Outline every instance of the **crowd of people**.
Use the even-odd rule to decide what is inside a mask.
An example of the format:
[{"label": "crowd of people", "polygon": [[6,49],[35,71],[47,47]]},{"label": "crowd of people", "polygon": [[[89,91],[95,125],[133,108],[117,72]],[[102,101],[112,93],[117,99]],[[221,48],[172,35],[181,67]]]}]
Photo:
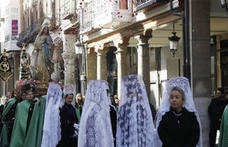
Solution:
[{"label": "crowd of people", "polygon": [[[129,75],[123,78],[121,94],[119,99],[117,95],[110,96],[108,83],[103,80],[93,80],[89,82],[85,97],[80,93],[75,95],[73,86],[65,85],[63,88],[58,82],[50,82],[46,95],[41,95],[37,94],[36,81],[29,79],[17,82],[14,92],[8,93],[8,97],[7,101],[3,107],[0,117],[0,147],[85,147],[203,147],[202,141],[201,124],[198,113],[195,107],[188,79],[183,77],[179,77],[173,78],[167,81],[163,92],[161,104],[156,114],[154,107],[149,104],[145,86],[142,78],[136,75]],[[228,135],[227,130],[228,126],[228,108],[225,109],[228,93],[219,95],[218,98],[212,100],[208,110],[211,119],[210,140],[211,147],[212,147],[213,135],[214,131],[221,128],[220,133],[219,147],[226,147],[228,144]],[[218,115],[218,109],[220,110]]]},{"label": "crowd of people", "polygon": [[[53,141],[55,146],[59,147],[68,145],[66,143],[76,146],[77,141],[74,141],[74,124],[78,124],[80,120],[81,113],[84,100],[79,92],[75,98],[72,90],[68,91],[70,93],[62,94],[62,88],[60,84],[53,82],[49,84],[47,95],[41,95],[37,94],[37,89],[35,80],[30,79],[22,80],[16,82],[16,87],[13,92],[8,92],[5,105],[1,105],[0,126],[0,146],[3,147],[49,147],[53,147]],[[55,133],[60,132],[58,135],[58,139],[51,139],[46,137],[55,132],[51,132],[50,128],[57,130],[59,130]],[[55,129],[53,124],[58,124]],[[75,100],[74,105],[71,104],[73,100]]]}]

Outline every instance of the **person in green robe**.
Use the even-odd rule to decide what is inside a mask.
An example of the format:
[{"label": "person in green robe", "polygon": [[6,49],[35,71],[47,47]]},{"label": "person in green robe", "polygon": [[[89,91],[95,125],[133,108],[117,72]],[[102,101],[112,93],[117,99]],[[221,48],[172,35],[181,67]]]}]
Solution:
[{"label": "person in green robe", "polygon": [[220,130],[220,134],[218,147],[228,147],[228,106],[226,106],[226,107],[223,114],[221,122]]},{"label": "person in green robe", "polygon": [[31,104],[29,100],[24,100],[23,102],[19,103],[16,110],[15,121],[12,133],[12,135],[10,143],[10,147],[23,147],[24,140],[26,136],[26,130],[28,117],[28,113],[30,105]]},{"label": "person in green robe", "polygon": [[26,132],[28,116],[29,109],[32,102],[32,90],[29,89],[31,88],[30,84],[26,84],[22,86],[22,97],[24,100],[18,104],[16,109],[15,120],[12,133],[10,144],[10,147],[23,147],[24,139],[26,136]]},{"label": "person in green robe", "polygon": [[30,85],[32,84],[28,84],[24,86],[23,95],[24,96],[26,97],[24,101],[19,104],[18,105],[16,112],[15,121],[10,144],[10,147],[39,147],[41,146],[42,132],[44,116],[46,97],[44,96],[39,99],[34,97],[33,93],[36,89]]},{"label": "person in green robe", "polygon": [[44,116],[45,112],[46,100],[46,95],[45,95],[41,97],[35,104],[31,119],[30,124],[28,128],[27,134],[25,139],[24,146],[22,147],[39,147],[41,146],[43,130]]},{"label": "person in green robe", "polygon": [[15,98],[13,98],[9,100],[5,106],[1,117],[2,128],[0,136],[0,146],[3,147],[8,147],[9,142],[11,137],[11,132],[13,124],[14,117],[16,105],[17,105],[16,101],[17,102]]},{"label": "person in green robe", "polygon": [[15,118],[15,115],[17,104],[21,102],[22,100],[21,89],[24,83],[22,82],[24,81],[17,81],[16,83],[16,87],[14,92],[15,96],[15,97],[8,100],[4,107],[3,113],[2,114],[0,118],[0,122],[2,125],[2,127],[0,135],[0,147],[8,147],[11,137],[13,127]]}]

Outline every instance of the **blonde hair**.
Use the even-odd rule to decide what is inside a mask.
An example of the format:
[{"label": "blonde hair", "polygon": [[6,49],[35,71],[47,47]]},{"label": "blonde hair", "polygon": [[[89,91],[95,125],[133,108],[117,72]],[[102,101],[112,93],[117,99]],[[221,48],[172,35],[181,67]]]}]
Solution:
[{"label": "blonde hair", "polygon": [[75,100],[77,104],[79,100],[78,99],[79,95],[80,96],[82,100],[83,98],[83,97],[81,93],[79,93],[76,95],[76,99]]}]

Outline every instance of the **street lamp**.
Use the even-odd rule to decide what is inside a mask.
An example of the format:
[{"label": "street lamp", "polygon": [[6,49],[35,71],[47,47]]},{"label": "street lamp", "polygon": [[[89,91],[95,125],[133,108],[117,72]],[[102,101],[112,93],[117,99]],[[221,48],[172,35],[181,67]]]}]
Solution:
[{"label": "street lamp", "polygon": [[227,12],[228,14],[228,0],[221,0],[221,5],[223,9],[224,7]]},{"label": "street lamp", "polygon": [[173,7],[173,0],[170,0],[170,6],[171,14],[175,16],[181,17],[182,19],[182,30],[183,52],[183,72],[185,77],[187,77],[191,82],[191,68],[190,61],[191,63],[190,54],[190,42],[189,44],[190,37],[189,32],[190,28],[189,23],[190,16],[189,15],[189,0],[184,0],[184,12],[179,13],[175,12],[174,8]]},{"label": "street lamp", "polygon": [[173,56],[174,56],[176,51],[177,51],[178,47],[178,43],[180,39],[180,37],[176,36],[175,28],[175,24],[173,22],[173,30],[172,34],[174,34],[170,37],[168,37],[168,38],[170,42],[170,51],[172,55]]}]

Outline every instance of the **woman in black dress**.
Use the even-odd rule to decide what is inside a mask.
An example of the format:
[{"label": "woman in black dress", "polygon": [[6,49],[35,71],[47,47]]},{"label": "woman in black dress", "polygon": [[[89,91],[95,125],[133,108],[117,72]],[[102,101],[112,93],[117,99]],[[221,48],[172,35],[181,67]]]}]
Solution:
[{"label": "woman in black dress", "polygon": [[61,132],[61,136],[62,134],[61,140],[57,146],[58,147],[76,147],[77,145],[77,136],[75,135],[75,131],[74,124],[78,124],[78,118],[77,120],[75,109],[71,103],[72,103],[73,99],[73,94],[66,94],[65,97],[65,102],[63,106],[60,110]]},{"label": "woman in black dress", "polygon": [[[178,84],[174,84],[173,86],[169,87],[170,89],[167,95],[169,97],[165,100],[168,100],[167,105],[169,102],[169,110],[165,112],[163,110],[163,116],[160,110],[160,113],[159,111],[161,118],[160,122],[158,122],[158,129],[157,127],[159,137],[162,143],[162,147],[197,147],[201,146],[199,142],[200,136],[200,126],[194,111],[190,111],[185,107],[186,105],[186,99],[190,97],[185,97],[186,90],[185,92],[184,85],[182,89],[182,86],[178,87]],[[189,105],[189,101],[188,99],[188,103]]]}]

